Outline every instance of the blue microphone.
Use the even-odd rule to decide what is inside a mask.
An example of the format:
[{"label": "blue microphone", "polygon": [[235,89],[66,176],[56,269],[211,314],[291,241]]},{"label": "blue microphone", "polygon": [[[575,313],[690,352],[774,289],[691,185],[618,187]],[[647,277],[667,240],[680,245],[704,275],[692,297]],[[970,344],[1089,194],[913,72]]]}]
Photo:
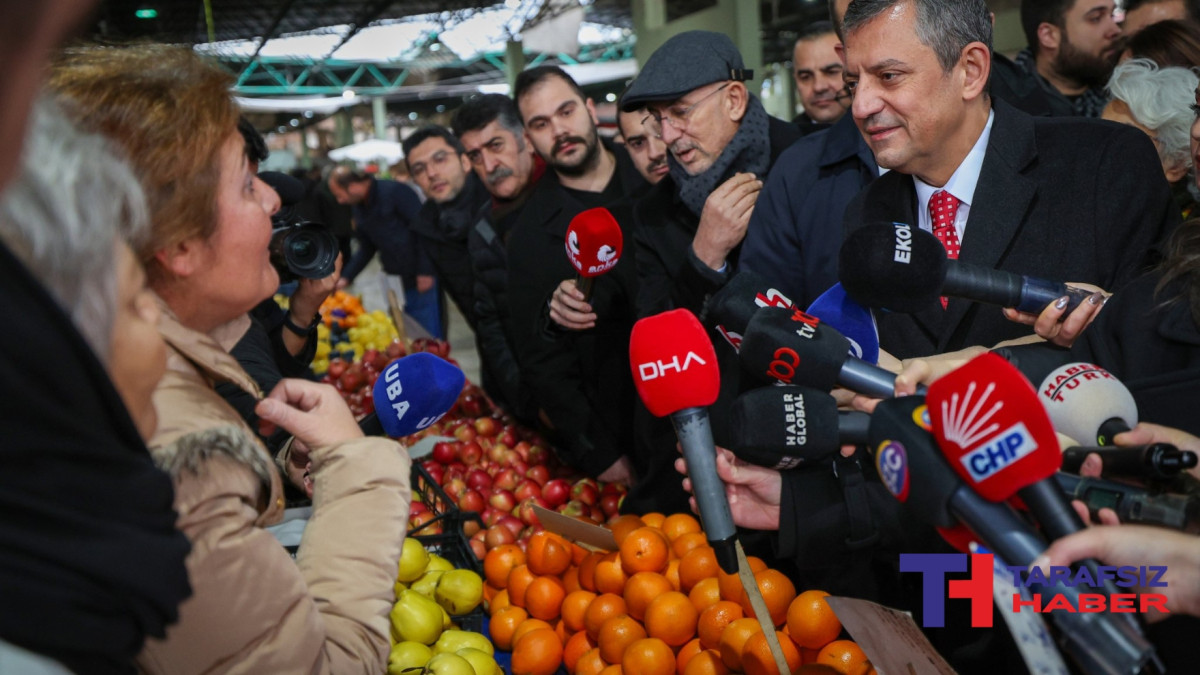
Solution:
[{"label": "blue microphone", "polygon": [[404,437],[426,428],[440,419],[456,402],[464,387],[465,375],[458,367],[435,355],[425,352],[417,352],[393,361],[379,374],[373,389],[375,412],[360,420],[360,427],[367,436],[385,435],[394,438]]},{"label": "blue microphone", "polygon": [[850,341],[850,355],[874,365],[878,364],[880,347],[877,327],[873,316],[869,310],[850,298],[840,282],[835,284],[815,300],[808,308],[807,313],[816,317],[839,332]]}]

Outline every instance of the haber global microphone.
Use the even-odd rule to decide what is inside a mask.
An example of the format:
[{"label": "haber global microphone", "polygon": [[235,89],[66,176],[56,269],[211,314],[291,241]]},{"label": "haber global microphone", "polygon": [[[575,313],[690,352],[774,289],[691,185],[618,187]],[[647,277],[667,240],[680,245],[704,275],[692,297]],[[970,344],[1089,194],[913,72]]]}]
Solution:
[{"label": "haber global microphone", "polygon": [[609,271],[619,262],[623,247],[623,233],[618,223],[608,209],[601,207],[586,210],[579,213],[570,221],[565,240],[566,253],[569,261],[578,273],[577,286],[584,295],[587,302],[592,296],[593,282],[596,277]]},{"label": "haber global microphone", "polygon": [[742,394],[734,403],[731,413],[733,436],[729,449],[743,461],[780,470],[794,468],[806,462],[828,459],[836,455],[843,444],[860,445],[866,442],[870,416],[857,411],[839,412],[834,398],[827,393],[806,387],[787,385],[758,388]]},{"label": "haber global microphone", "polygon": [[1021,311],[1037,314],[1064,295],[1070,298],[1065,316],[1092,293],[1057,282],[1052,282],[948,259],[943,245],[930,233],[905,223],[873,223],[860,228],[845,239],[839,255],[839,277],[850,296],[866,306],[904,313],[918,312],[934,306],[940,296],[957,297],[983,303],[1016,308]]},{"label": "haber global microphone", "polygon": [[360,427],[366,435],[375,436],[384,435],[394,438],[400,438],[424,429],[438,420],[454,405],[463,389],[465,376],[458,367],[435,355],[425,352],[417,352],[393,361],[380,372],[373,389],[375,412],[360,420]]},{"label": "haber global microphone", "polygon": [[705,323],[715,323],[717,330],[735,350],[740,350],[745,328],[757,310],[763,307],[776,307],[793,308],[793,302],[781,292],[774,288],[762,277],[748,270],[739,270],[717,293],[711,296],[706,304],[703,316]]},{"label": "haber global microphone", "polygon": [[729,574],[737,573],[736,533],[723,483],[717,474],[716,453],[706,408],[717,400],[720,384],[719,371],[713,346],[699,320],[686,309],[677,309],[639,320],[632,329],[630,341],[630,363],[634,382],[640,397],[652,414],[659,417],[670,416],[680,443],[704,530],[722,569]]}]

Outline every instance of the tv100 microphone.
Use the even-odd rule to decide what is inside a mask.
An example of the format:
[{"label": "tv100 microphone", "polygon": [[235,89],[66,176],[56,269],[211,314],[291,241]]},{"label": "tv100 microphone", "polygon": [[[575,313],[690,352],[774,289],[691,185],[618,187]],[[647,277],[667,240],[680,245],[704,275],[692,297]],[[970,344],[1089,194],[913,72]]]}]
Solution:
[{"label": "tv100 microphone", "polygon": [[376,410],[359,421],[360,427],[366,435],[400,438],[424,429],[436,422],[454,405],[463,389],[466,377],[458,367],[435,355],[425,352],[417,352],[390,362],[378,375],[372,392]]},{"label": "tv100 microphone", "polygon": [[641,399],[652,414],[659,417],[670,416],[680,444],[705,533],[722,569],[729,574],[737,573],[736,533],[723,483],[717,474],[716,453],[706,408],[717,400],[720,385],[719,369],[714,348],[699,320],[689,310],[677,309],[638,320],[632,329],[630,341],[630,362],[634,383]]},{"label": "tv100 microphone", "polygon": [[933,307],[940,296],[957,297],[983,303],[1015,308],[1023,312],[1038,314],[1061,297],[1068,296],[1069,302],[1065,316],[1093,293],[1058,282],[1052,282],[948,259],[944,247],[933,234],[904,223],[871,223],[860,228],[846,238],[839,254],[839,277],[850,296],[863,305],[904,313],[914,313]]},{"label": "tv100 microphone", "polygon": [[592,295],[594,279],[612,269],[619,262],[623,247],[623,233],[618,223],[608,209],[600,207],[585,210],[577,214],[569,223],[565,239],[565,246],[568,260],[578,273],[577,286],[585,297],[585,301],[589,301]]},{"label": "tv100 microphone", "polygon": [[842,445],[860,445],[866,442],[870,416],[858,411],[839,412],[835,399],[827,393],[806,387],[791,385],[758,388],[744,393],[735,401],[731,413],[733,437],[729,448],[740,460],[778,470],[792,469],[805,463],[830,459],[837,455]]},{"label": "tv100 microphone", "polygon": [[736,351],[740,350],[744,332],[747,325],[757,310],[763,307],[781,307],[789,309],[793,307],[792,301],[780,291],[774,288],[762,277],[748,270],[742,269],[735,273],[725,285],[708,299],[702,317],[705,323],[711,324],[715,323],[716,330]]}]

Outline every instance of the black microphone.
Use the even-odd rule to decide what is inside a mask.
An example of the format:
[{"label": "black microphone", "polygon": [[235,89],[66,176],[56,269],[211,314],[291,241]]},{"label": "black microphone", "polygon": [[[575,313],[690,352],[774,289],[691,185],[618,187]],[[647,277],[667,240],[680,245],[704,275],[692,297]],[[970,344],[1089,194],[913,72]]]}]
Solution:
[{"label": "black microphone", "polygon": [[1153,493],[1138,487],[1112,481],[1085,477],[1063,472],[1055,475],[1055,479],[1060,488],[1070,497],[1082,501],[1088,508],[1093,519],[1097,518],[1098,511],[1103,508],[1113,509],[1123,524],[1139,524],[1163,527],[1196,534],[1200,533],[1200,505],[1195,496],[1166,493]]},{"label": "black microphone", "polygon": [[[834,329],[800,310],[766,307],[758,310],[747,325],[739,356],[747,370],[767,381],[775,380],[787,384],[800,384],[824,391],[830,391],[839,385],[852,391],[877,398],[893,397],[896,374],[848,355],[849,341]],[[924,393],[924,387],[918,387],[918,393]]]},{"label": "black microphone", "polygon": [[715,328],[735,350],[740,350],[741,344],[746,327],[756,312],[763,307],[781,307],[791,309],[794,305],[788,297],[773,287],[763,277],[744,269],[737,272],[720,290],[708,298],[700,318],[705,325],[715,324]]},{"label": "black microphone", "polygon": [[734,403],[731,413],[733,438],[728,447],[738,458],[750,463],[779,470],[792,469],[806,462],[829,459],[837,455],[842,445],[861,445],[866,443],[870,416],[858,411],[837,411],[837,401],[827,393],[806,387],[786,385],[758,388],[742,394]]},{"label": "black microphone", "polygon": [[1065,316],[1093,292],[1053,282],[947,259],[944,247],[933,234],[904,223],[871,223],[860,228],[845,239],[839,254],[839,279],[850,296],[862,305],[904,313],[914,313],[930,308],[942,296],[958,297],[978,302],[1016,308],[1021,311],[1037,314],[1064,295],[1070,298]]},{"label": "black microphone", "polygon": [[1106,478],[1124,478],[1147,481],[1171,481],[1179,477],[1182,472],[1197,465],[1197,454],[1191,451],[1181,451],[1173,445],[1165,443],[1156,443],[1147,445],[1123,447],[1072,447],[1064,450],[1061,471],[1077,474],[1087,455],[1095,453],[1102,458],[1102,476]]}]

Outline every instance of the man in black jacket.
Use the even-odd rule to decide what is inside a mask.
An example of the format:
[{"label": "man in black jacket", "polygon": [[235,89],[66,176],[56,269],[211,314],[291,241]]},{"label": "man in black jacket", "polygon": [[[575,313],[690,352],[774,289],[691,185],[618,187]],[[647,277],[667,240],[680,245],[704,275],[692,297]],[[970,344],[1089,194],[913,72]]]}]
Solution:
[{"label": "man in black jacket", "polygon": [[636,274],[629,246],[615,267],[595,280],[592,304],[598,317],[594,329],[566,333],[550,327],[548,308],[549,299],[562,280],[577,276],[565,253],[566,230],[573,217],[589,208],[607,207],[614,213],[627,241],[632,235],[627,199],[644,188],[645,182],[623,148],[600,141],[594,105],[563,70],[548,66],[526,70],[518,78],[514,93],[528,138],[551,170],[543,177],[514,226],[508,241],[510,308],[518,332],[516,345],[523,381],[527,383],[558,434],[560,458],[577,469],[602,480],[632,483],[633,412],[636,400],[628,360],[628,339],[635,318]]}]

